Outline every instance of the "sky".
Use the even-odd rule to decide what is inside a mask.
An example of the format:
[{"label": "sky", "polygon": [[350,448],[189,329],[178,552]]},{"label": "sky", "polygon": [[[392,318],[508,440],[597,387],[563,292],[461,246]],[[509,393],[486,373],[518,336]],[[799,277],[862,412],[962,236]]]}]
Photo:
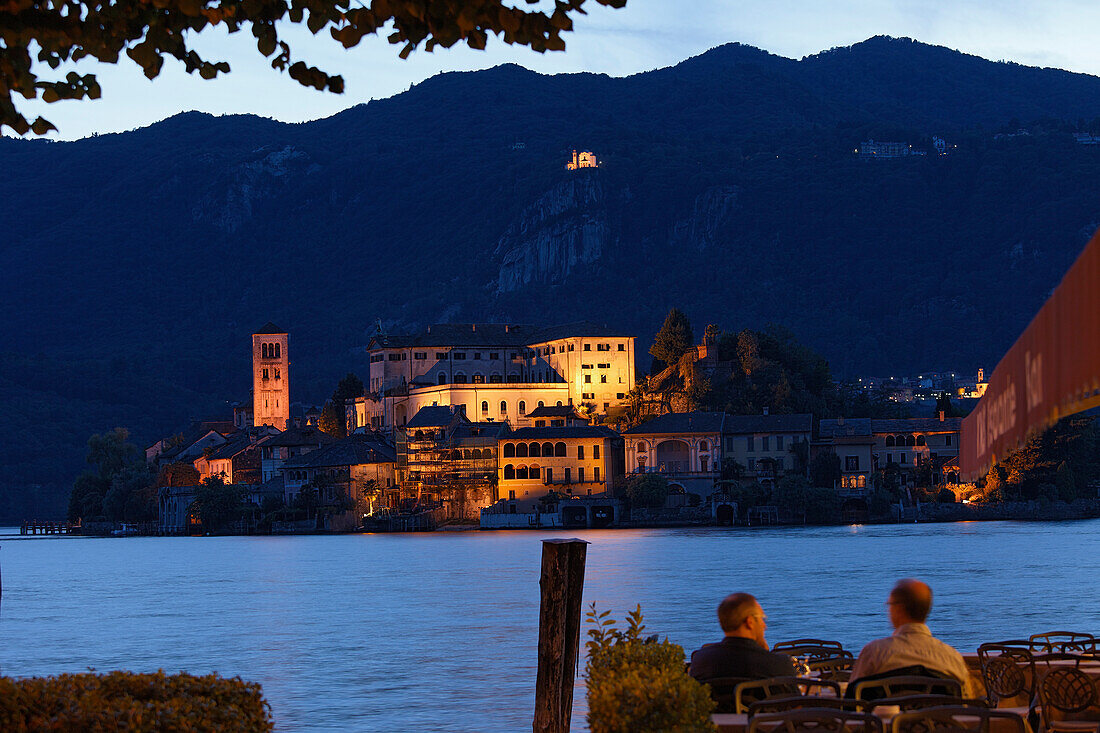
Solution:
[{"label": "sky", "polygon": [[[175,59],[167,59],[160,77],[150,82],[126,56],[116,66],[84,61],[73,68],[97,74],[103,91],[101,100],[63,101],[49,105],[17,99],[17,107],[30,119],[42,114],[59,128],[50,138],[70,139],[143,127],[182,111],[198,110],[216,114],[251,113],[292,123],[327,117],[352,106],[400,93],[410,86],[443,71],[474,70],[512,62],[543,73],[593,72],[621,76],[668,66],[727,42],[742,42],[782,56],[798,58],[838,46],[851,45],[875,35],[904,36],[988,58],[1100,75],[1100,4],[1089,0],[654,0],[629,0],[624,9],[605,8],[589,0],[587,16],[577,16],[564,53],[539,54],[491,39],[485,52],[458,47],[427,53],[420,49],[404,62],[382,33],[347,51],[324,34],[313,38],[304,28],[287,25],[280,30],[296,58],[345,78],[346,93],[339,95],[303,88],[284,74],[271,69],[247,30],[233,35],[211,30],[192,38],[195,49],[208,60],[228,60],[233,72],[210,82],[184,72]],[[54,72],[43,66],[43,79]]]}]

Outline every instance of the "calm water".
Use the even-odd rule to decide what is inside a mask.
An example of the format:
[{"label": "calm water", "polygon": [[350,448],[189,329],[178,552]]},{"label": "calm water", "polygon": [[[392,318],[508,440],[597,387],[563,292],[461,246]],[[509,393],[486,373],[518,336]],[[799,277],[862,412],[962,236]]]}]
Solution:
[{"label": "calm water", "polygon": [[577,535],[590,541],[585,596],[617,617],[640,602],[649,628],[690,650],[718,637],[714,608],[723,594],[742,589],[757,594],[769,616],[769,641],[805,636],[839,639],[853,649],[889,631],[883,604],[894,579],[912,574],[930,582],[937,596],[930,624],[937,635],[963,650],[973,650],[979,642],[1056,629],[1100,631],[1100,521],[1069,523],[975,523],[828,528],[616,531],[573,533],[475,533],[247,538],[0,538],[3,597],[0,612],[0,673],[15,676],[112,669],[218,672],[261,682],[280,730],[461,731],[530,731],[536,654],[541,538]]}]

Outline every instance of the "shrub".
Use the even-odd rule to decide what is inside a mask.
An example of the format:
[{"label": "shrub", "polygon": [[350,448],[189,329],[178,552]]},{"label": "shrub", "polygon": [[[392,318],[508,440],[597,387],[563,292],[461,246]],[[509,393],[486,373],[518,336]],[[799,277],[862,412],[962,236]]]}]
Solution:
[{"label": "shrub", "polygon": [[938,492],[937,499],[938,503],[956,503],[956,495],[951,489],[943,488]]},{"label": "shrub", "polygon": [[237,733],[267,732],[273,729],[269,706],[263,698],[260,685],[236,678],[226,679],[213,674],[200,677],[184,673],[168,675],[162,671],[144,674],[116,671],[107,673],[64,674],[53,677],[20,679],[0,678],[0,730],[12,733],[46,730],[76,733],[106,731],[124,731],[135,733],[172,730],[199,733],[230,731]]},{"label": "shrub", "polygon": [[589,706],[588,723],[592,733],[671,731],[686,733],[715,730],[709,716],[715,706],[708,689],[686,674],[684,666],[685,656],[682,647],[666,640],[658,641],[656,637],[642,638],[644,627],[640,606],[628,614],[626,629],[619,631],[608,610],[600,614],[592,604],[587,620],[595,626],[587,632],[590,638],[586,645],[589,655],[585,670]]}]

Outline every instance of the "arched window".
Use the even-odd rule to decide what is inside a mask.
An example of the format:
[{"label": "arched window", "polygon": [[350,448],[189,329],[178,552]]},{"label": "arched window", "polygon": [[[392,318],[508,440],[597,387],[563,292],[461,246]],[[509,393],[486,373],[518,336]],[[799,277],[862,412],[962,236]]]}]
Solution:
[{"label": "arched window", "polygon": [[524,400],[520,400],[518,404],[518,410],[521,415],[526,414],[526,408]]},{"label": "arched window", "polygon": [[559,407],[563,406],[562,400],[561,402],[560,400],[556,402],[556,406]]},{"label": "arched window", "polygon": [[451,453],[452,460],[462,460],[462,451],[459,449],[454,449]]},{"label": "arched window", "polygon": [[906,437],[906,446],[914,446],[915,444],[915,440],[913,435],[909,435],[907,436]]},{"label": "arched window", "polygon": [[708,446],[708,442],[705,440],[701,440],[699,444],[699,450],[702,451],[707,451],[709,450]]},{"label": "arched window", "polygon": [[536,442],[532,442],[529,446],[529,457],[541,457],[541,447],[540,443]]},{"label": "arched window", "polygon": [[480,449],[475,448],[472,452],[472,459],[478,460],[482,458],[482,453]]},{"label": "arched window", "polygon": [[498,373],[491,373],[489,379],[489,383],[502,383],[502,376]]},{"label": "arched window", "polygon": [[526,443],[519,443],[516,447],[516,457],[528,457],[528,447]]},{"label": "arched window", "polygon": [[472,452],[469,448],[464,451],[464,457],[466,460],[470,460],[474,457]]},{"label": "arched window", "polygon": [[858,484],[858,488],[866,488],[866,475],[859,475],[857,480]]},{"label": "arched window", "polygon": [[454,383],[459,384],[463,384],[467,383],[467,378],[465,374],[461,373],[456,373],[454,376]]},{"label": "arched window", "polygon": [[261,343],[261,358],[266,359],[268,358],[268,343]]},{"label": "arched window", "polygon": [[891,435],[888,435],[885,440],[885,447],[895,447],[896,443],[895,437]]},{"label": "arched window", "polygon": [[926,439],[924,435],[919,435],[916,439],[916,446],[926,446]]},{"label": "arched window", "polygon": [[557,442],[554,447],[554,453],[555,457],[566,457],[567,453],[566,444],[563,442]]},{"label": "arched window", "polygon": [[274,358],[281,358],[281,344],[277,343],[274,346]]},{"label": "arched window", "polygon": [[484,375],[480,373],[474,373],[472,381],[475,384],[480,384],[484,383]]},{"label": "arched window", "polygon": [[481,405],[481,409],[482,413],[487,414],[489,410],[489,404],[487,401],[483,401]]},{"label": "arched window", "polygon": [[536,464],[529,467],[529,478],[534,479],[540,478],[540,466]]},{"label": "arched window", "polygon": [[491,459],[494,455],[493,448],[485,448],[482,452],[482,457],[486,459]]},{"label": "arched window", "polygon": [[640,441],[637,445],[637,452],[647,452],[647,445],[645,441]]},{"label": "arched window", "polygon": [[541,447],[542,456],[549,457],[554,455],[554,448],[553,444],[549,442],[544,442]]},{"label": "arched window", "polygon": [[515,479],[516,474],[513,464],[506,464],[504,468],[504,472],[503,477],[506,480],[510,480]]},{"label": "arched window", "polygon": [[521,480],[528,479],[529,475],[528,468],[524,465],[520,465],[516,470],[516,479]]},{"label": "arched window", "polygon": [[544,402],[540,400],[539,402],[538,400],[538,407],[544,407]]},{"label": "arched window", "polygon": [[505,443],[503,450],[503,457],[508,458],[515,457],[516,449],[514,444],[510,443]]},{"label": "arched window", "polygon": [[442,385],[447,383],[447,378],[445,372],[440,372],[438,375],[438,385]]},{"label": "arched window", "polygon": [[507,402],[503,400],[500,403],[500,412],[502,415],[506,415],[508,411],[507,408]]}]

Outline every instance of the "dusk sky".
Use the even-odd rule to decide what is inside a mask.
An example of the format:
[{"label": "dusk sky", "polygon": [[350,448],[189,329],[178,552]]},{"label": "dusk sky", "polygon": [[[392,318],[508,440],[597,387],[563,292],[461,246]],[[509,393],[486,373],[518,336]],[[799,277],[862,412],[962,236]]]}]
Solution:
[{"label": "dusk sky", "polygon": [[290,122],[318,119],[366,101],[391,96],[441,71],[480,69],[511,61],[544,73],[591,71],[621,76],[674,64],[717,45],[737,41],[795,59],[836,46],[846,46],[876,35],[905,36],[989,58],[1100,75],[1100,47],[1094,35],[1100,27],[1100,5],[1084,0],[956,0],[952,3],[911,0],[839,0],[829,3],[788,0],[629,0],[627,7],[616,11],[590,3],[589,15],[577,17],[575,32],[566,35],[567,52],[542,55],[491,40],[486,52],[460,48],[417,53],[403,62],[383,35],[369,38],[347,53],[323,33],[313,39],[304,28],[284,26],[283,32],[297,58],[345,78],[346,94],[336,95],[305,89],[285,75],[270,69],[247,30],[233,36],[207,32],[197,39],[195,48],[212,60],[229,60],[233,73],[210,82],[184,73],[176,61],[167,58],[162,75],[150,83],[126,57],[116,66],[78,65],[80,71],[96,70],[104,93],[100,101],[62,102],[50,105],[16,102],[29,118],[41,113],[61,128],[54,138],[69,139],[145,126],[181,111],[198,110],[214,113],[252,113]]}]

